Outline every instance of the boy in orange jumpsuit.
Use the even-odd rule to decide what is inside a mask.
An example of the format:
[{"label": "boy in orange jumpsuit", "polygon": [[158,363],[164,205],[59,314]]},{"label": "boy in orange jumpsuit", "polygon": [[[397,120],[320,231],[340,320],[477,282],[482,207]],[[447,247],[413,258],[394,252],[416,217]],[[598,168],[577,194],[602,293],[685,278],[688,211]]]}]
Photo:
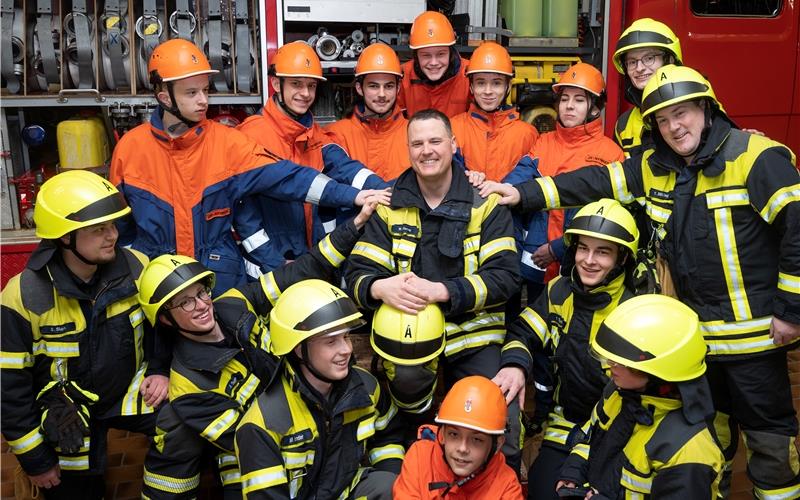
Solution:
[{"label": "boy in orange jumpsuit", "polygon": [[327,130],[335,135],[339,143],[345,148],[352,158],[365,164],[379,176],[387,181],[395,179],[410,166],[407,142],[407,119],[403,116],[402,109],[396,105],[402,74],[399,58],[391,47],[380,42],[367,47],[359,57],[355,70],[355,89],[363,101],[355,105],[352,115],[330,125]]},{"label": "boy in orange jumpsuit", "polygon": [[409,44],[414,56],[402,66],[404,76],[398,101],[398,108],[406,110],[406,116],[410,118],[418,111],[431,108],[436,109],[448,116],[452,117],[468,110],[470,102],[469,80],[466,75],[468,61],[460,56],[455,48],[456,38],[453,28],[446,16],[436,11],[426,11],[416,17],[410,31]]},{"label": "boy in orange jumpsuit", "polygon": [[444,399],[435,420],[441,427],[427,425],[420,427],[419,440],[410,447],[403,462],[402,470],[393,487],[393,496],[398,499],[499,500],[518,500],[523,498],[520,484],[515,473],[505,462],[505,458],[499,450],[504,441],[506,414],[507,409],[505,399],[499,387],[487,378],[480,376],[469,376],[455,383]]}]

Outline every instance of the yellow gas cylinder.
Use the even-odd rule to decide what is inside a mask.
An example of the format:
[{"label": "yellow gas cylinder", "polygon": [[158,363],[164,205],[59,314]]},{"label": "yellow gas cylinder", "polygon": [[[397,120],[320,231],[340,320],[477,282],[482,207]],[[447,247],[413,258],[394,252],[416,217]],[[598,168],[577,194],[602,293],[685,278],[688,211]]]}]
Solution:
[{"label": "yellow gas cylinder", "polygon": [[59,155],[60,169],[92,169],[104,167],[111,158],[111,150],[104,122],[98,115],[89,117],[76,117],[60,122],[57,127],[57,142]]}]

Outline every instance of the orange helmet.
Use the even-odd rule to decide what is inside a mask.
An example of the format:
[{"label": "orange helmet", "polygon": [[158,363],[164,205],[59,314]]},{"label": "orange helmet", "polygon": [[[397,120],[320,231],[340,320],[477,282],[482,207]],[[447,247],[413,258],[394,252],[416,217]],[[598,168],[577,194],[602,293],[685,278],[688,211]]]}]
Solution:
[{"label": "orange helmet", "polygon": [[398,57],[392,48],[385,44],[381,43],[375,43],[365,48],[359,58],[355,70],[355,76],[357,77],[368,74],[380,73],[391,74],[402,77],[401,65]]},{"label": "orange helmet", "polygon": [[314,50],[308,44],[303,41],[295,41],[281,46],[274,56],[273,63],[275,76],[286,77],[303,77],[317,79],[323,81],[328,80],[322,76],[322,66],[319,58]]},{"label": "orange helmet", "polygon": [[480,45],[472,54],[466,74],[468,75],[480,72],[498,73],[510,76],[514,75],[512,60],[507,50],[496,42],[488,41]]},{"label": "orange helmet", "polygon": [[191,42],[183,39],[176,38],[161,43],[154,49],[148,63],[148,73],[153,84],[174,81],[198,75],[218,73],[217,70],[212,69],[204,53],[195,45]]},{"label": "orange helmet", "polygon": [[463,427],[494,435],[501,435],[505,433],[506,425],[507,407],[503,393],[495,383],[483,376],[468,376],[455,383],[445,397],[435,419],[437,423]]},{"label": "orange helmet", "polygon": [[409,42],[409,47],[414,50],[427,47],[448,46],[454,45],[456,41],[455,33],[450,22],[444,14],[434,11],[426,11],[415,18],[410,31]]},{"label": "orange helmet", "polygon": [[589,92],[599,97],[604,92],[605,84],[603,77],[599,70],[590,64],[579,62],[567,69],[561,76],[558,82],[552,86],[553,92],[558,92],[560,87],[570,86],[580,88]]}]

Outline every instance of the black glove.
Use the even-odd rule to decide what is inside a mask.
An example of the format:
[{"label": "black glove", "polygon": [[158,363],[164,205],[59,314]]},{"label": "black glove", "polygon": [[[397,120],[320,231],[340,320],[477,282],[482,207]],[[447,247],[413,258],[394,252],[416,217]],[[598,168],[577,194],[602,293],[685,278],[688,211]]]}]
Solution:
[{"label": "black glove", "polygon": [[646,294],[655,294],[660,293],[661,289],[658,277],[655,254],[652,250],[644,249],[639,249],[636,258],[636,266],[632,274],[632,286],[637,295]]},{"label": "black glove", "polygon": [[97,396],[80,389],[72,382],[64,384],[59,383],[54,385],[40,394],[38,400],[43,411],[41,427],[47,440],[52,446],[57,447],[64,453],[71,454],[79,452],[84,443],[84,437],[89,435],[89,412],[86,405],[97,401]]}]

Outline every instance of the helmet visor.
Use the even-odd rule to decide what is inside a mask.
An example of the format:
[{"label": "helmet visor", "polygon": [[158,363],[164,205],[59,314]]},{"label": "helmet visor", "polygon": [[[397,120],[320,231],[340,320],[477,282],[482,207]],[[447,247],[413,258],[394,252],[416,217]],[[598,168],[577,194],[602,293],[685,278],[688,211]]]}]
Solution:
[{"label": "helmet visor", "polygon": [[128,208],[127,202],[121,192],[116,192],[106,197],[96,201],[77,211],[67,215],[65,218],[68,220],[81,223],[89,223],[93,221],[122,211]]},{"label": "helmet visor", "polygon": [[[348,297],[344,296],[323,306],[295,325],[293,329],[303,332],[311,332],[318,329],[323,329],[320,333],[326,332],[331,333],[342,328],[342,320],[351,317],[356,317],[362,325],[364,322],[361,318],[361,314],[356,307],[352,300]],[[324,326],[331,325],[330,332]]]}]

